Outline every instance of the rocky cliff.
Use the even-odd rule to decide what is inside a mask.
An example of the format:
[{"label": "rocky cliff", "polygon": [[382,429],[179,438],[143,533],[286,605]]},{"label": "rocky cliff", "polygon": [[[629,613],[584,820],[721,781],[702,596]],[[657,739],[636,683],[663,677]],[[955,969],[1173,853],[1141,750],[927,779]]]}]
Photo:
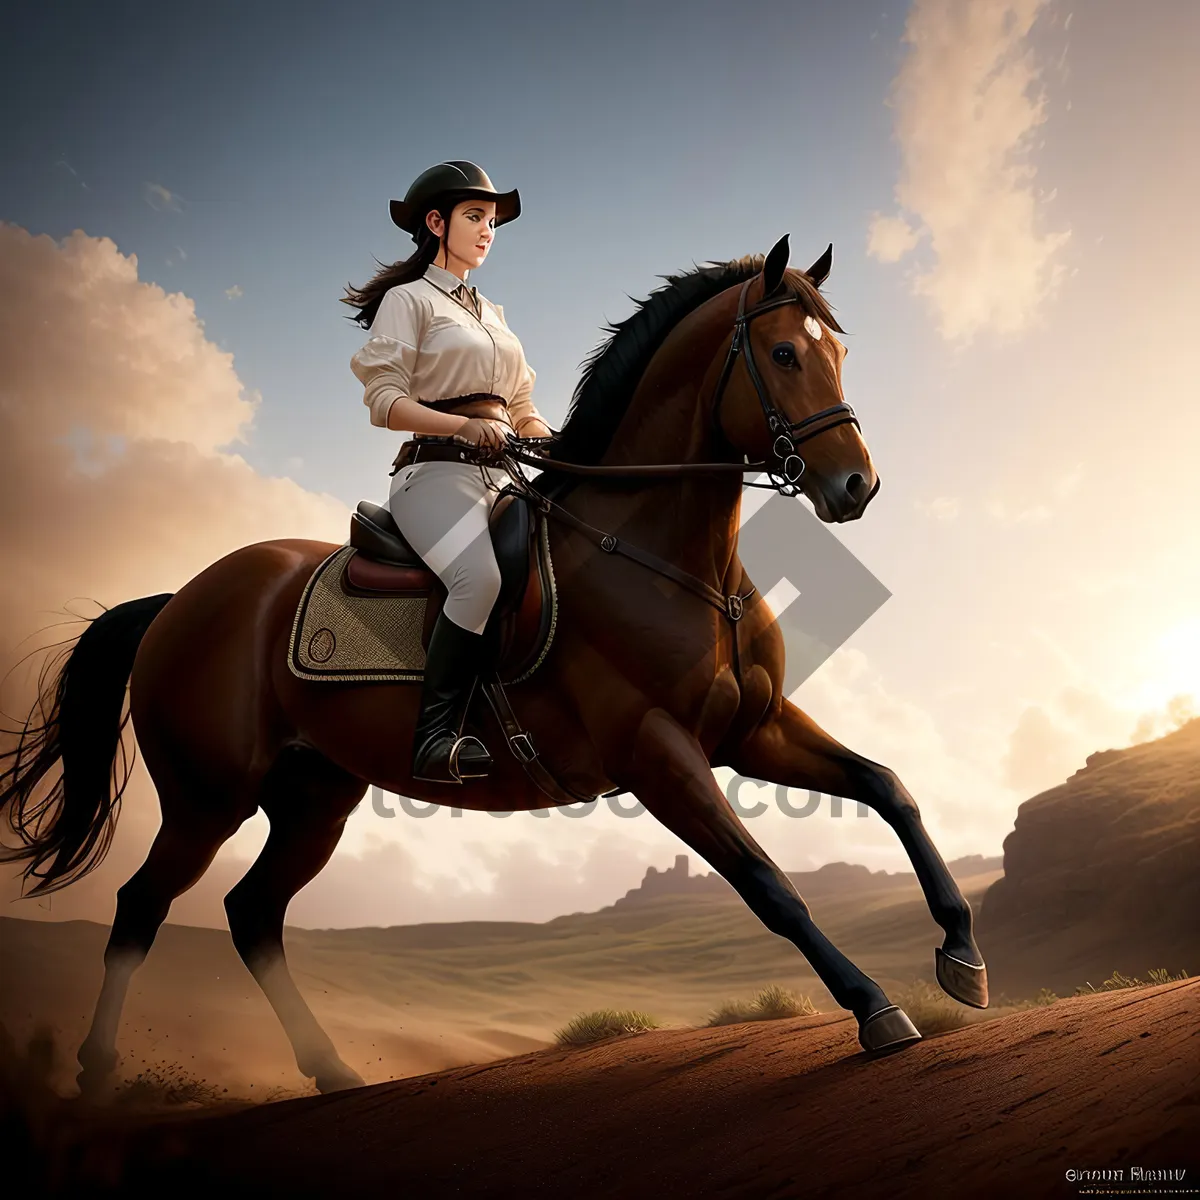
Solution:
[{"label": "rocky cliff", "polygon": [[1017,993],[1044,985],[1061,991],[1089,980],[1097,983],[1117,971],[1142,975],[1154,968],[1200,970],[1200,769],[1200,721],[1194,720],[1162,739],[1125,749],[1094,753],[1072,779],[1021,804],[1013,830],[1004,843],[1004,876],[987,891],[978,922],[979,941],[987,958],[995,988]]}]

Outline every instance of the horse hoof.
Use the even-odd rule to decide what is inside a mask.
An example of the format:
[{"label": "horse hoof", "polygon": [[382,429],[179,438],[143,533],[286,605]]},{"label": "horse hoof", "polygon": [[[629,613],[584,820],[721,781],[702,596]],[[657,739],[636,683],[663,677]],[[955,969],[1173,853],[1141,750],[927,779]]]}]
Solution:
[{"label": "horse hoof", "polygon": [[81,1100],[95,1101],[107,1092],[112,1085],[113,1075],[111,1071],[98,1070],[87,1068],[79,1072],[76,1077],[76,1082],[79,1089],[79,1096]]},{"label": "horse hoof", "polygon": [[893,1051],[920,1040],[920,1034],[903,1010],[894,1005],[883,1009],[867,1018],[860,1026],[859,1035],[860,1044],[868,1053],[884,1053]]},{"label": "horse hoof", "polygon": [[318,1074],[314,1081],[319,1092],[323,1094],[364,1086],[365,1082],[358,1073],[343,1064],[339,1064],[336,1069]]},{"label": "horse hoof", "polygon": [[78,1053],[77,1060],[81,1069],[75,1077],[81,1098],[94,1099],[112,1085],[116,1068],[119,1061],[119,1055],[115,1050],[99,1050],[91,1049],[85,1044]]},{"label": "horse hoof", "polygon": [[942,990],[961,1003],[980,1009],[988,1008],[989,999],[986,966],[975,966],[945,953],[940,947],[935,952],[936,978]]}]

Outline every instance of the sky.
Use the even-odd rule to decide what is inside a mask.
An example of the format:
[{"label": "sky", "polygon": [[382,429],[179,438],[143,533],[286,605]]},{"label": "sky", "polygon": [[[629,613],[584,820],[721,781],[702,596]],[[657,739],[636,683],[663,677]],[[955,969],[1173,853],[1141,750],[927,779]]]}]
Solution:
[{"label": "sky", "polygon": [[[766,250],[786,232],[798,267],[835,245],[826,292],[848,334],[844,383],[883,483],[862,520],[834,531],[891,597],[792,697],[840,741],[899,772],[944,854],[998,853],[1021,801],[1071,775],[1091,752],[1167,732],[1200,698],[1199,474],[1197,223],[1200,8],[1190,3],[1030,0],[785,3],[615,3],[584,7],[515,1],[509,5],[13,5],[0,55],[0,151],[0,498],[7,569],[0,583],[0,656],[7,671],[63,608],[176,589],[210,562],[246,542],[294,535],[343,542],[357,500],[384,500],[397,435],[371,426],[348,360],[363,338],[337,297],[413,245],[387,218],[387,203],[433,162],[468,157],[524,203],[471,280],[503,309],[538,374],[535,401],[553,426],[565,416],[580,361],[668,272]],[[295,900],[288,919],[306,925],[548,916],[605,905],[685,848],[650,818],[482,815],[381,818],[364,803],[329,868]],[[832,817],[827,807],[802,822],[769,810],[750,829],[785,870],[845,859],[895,871],[906,866],[899,844],[878,818]],[[158,815],[145,774],[136,775],[110,864],[92,880],[16,915],[103,913],[152,838]],[[247,823],[171,919],[220,924],[219,896],[263,842],[264,818]],[[28,705],[28,663],[5,682],[5,711]]]}]

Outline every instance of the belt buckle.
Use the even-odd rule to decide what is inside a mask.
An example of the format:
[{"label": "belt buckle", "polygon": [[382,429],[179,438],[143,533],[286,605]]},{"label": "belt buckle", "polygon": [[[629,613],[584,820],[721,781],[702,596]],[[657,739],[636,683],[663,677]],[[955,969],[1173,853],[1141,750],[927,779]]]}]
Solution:
[{"label": "belt buckle", "polygon": [[743,601],[741,596],[733,594],[726,597],[726,610],[731,620],[736,621],[742,617],[743,613]]},{"label": "belt buckle", "polygon": [[509,738],[509,744],[515,754],[522,763],[529,763],[537,757],[537,752],[532,743],[530,735],[523,731]]}]

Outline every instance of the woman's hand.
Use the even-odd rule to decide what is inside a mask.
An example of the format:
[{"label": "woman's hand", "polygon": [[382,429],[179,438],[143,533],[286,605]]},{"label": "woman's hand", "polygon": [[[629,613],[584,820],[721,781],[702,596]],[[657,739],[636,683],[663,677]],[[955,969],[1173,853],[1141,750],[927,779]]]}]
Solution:
[{"label": "woman's hand", "polygon": [[468,445],[496,449],[503,448],[507,443],[506,435],[509,427],[500,422],[484,418],[468,418],[452,436],[454,441]]}]

